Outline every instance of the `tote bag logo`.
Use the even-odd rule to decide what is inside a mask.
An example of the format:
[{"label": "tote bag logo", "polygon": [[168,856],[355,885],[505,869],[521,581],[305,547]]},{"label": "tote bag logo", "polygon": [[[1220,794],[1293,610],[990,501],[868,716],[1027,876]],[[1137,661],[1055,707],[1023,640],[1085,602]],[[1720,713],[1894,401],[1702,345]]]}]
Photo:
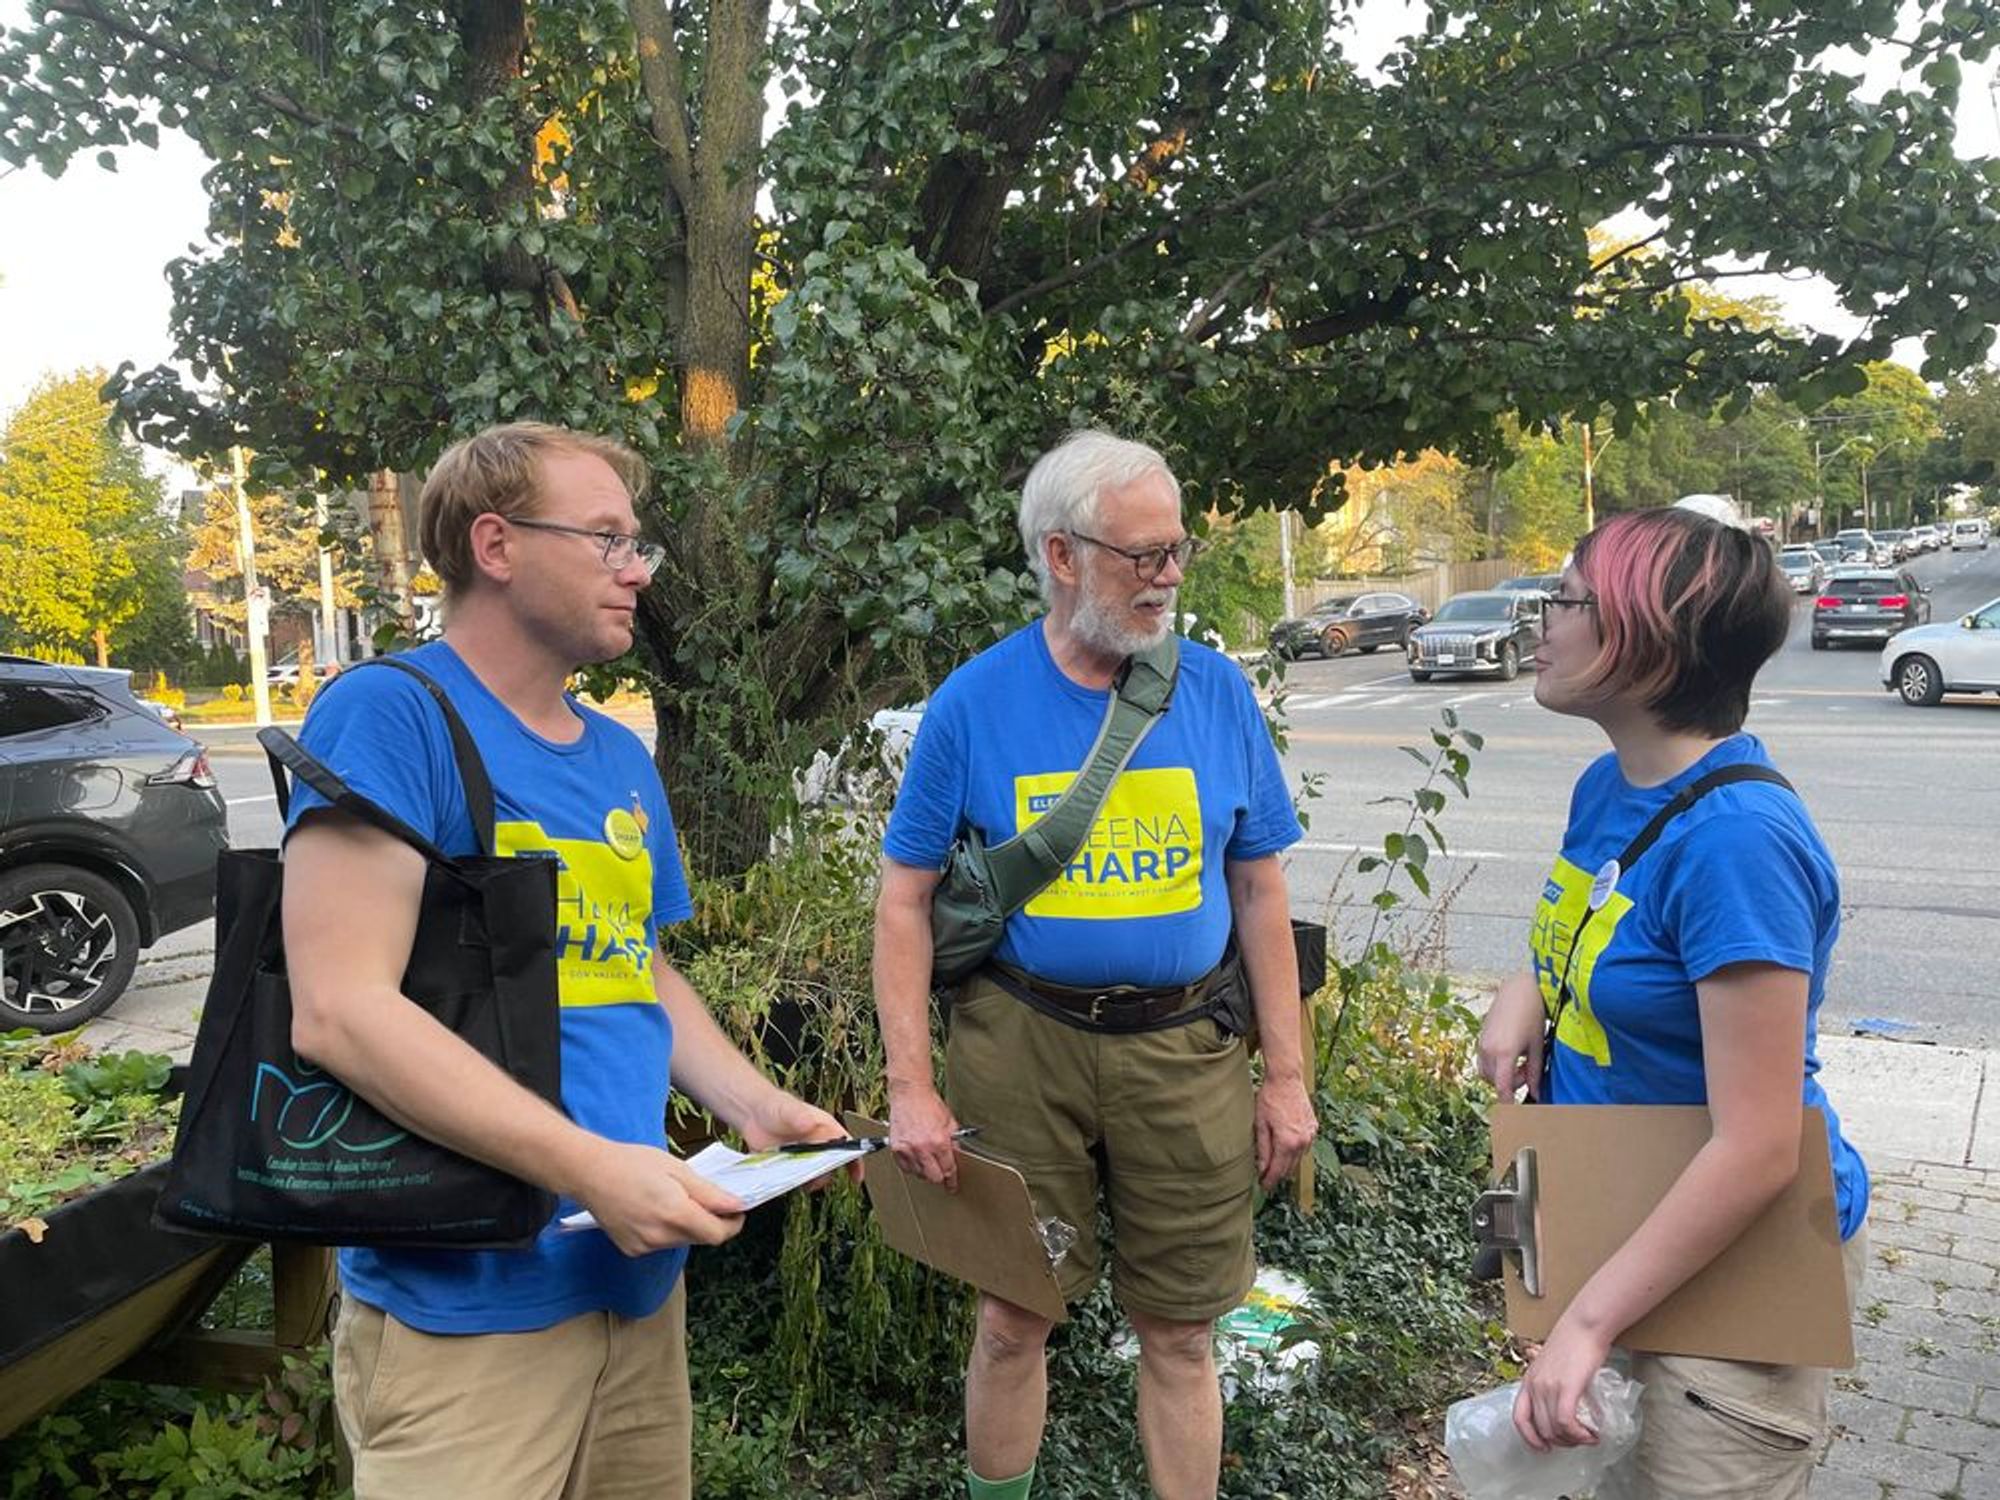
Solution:
[{"label": "tote bag logo", "polygon": [[[292,1151],[312,1151],[328,1144],[350,1154],[360,1155],[381,1151],[403,1140],[408,1132],[397,1130],[373,1140],[355,1141],[342,1134],[353,1112],[353,1095],[344,1085],[326,1077],[312,1077],[301,1083],[272,1062],[261,1062],[257,1067],[248,1116],[253,1124],[264,1118],[282,1145]],[[302,1074],[318,1074],[318,1070],[301,1062]]]}]

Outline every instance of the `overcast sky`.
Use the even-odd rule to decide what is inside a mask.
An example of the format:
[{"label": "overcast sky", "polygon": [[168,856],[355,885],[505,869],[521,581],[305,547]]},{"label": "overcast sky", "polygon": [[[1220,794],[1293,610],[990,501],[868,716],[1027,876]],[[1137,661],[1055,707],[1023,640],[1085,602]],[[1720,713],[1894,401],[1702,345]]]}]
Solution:
[{"label": "overcast sky", "polygon": [[[142,369],[169,357],[167,263],[205,240],[206,202],[200,183],[205,158],[184,136],[164,131],[159,150],[121,150],[117,172],[103,171],[88,152],[60,179],[49,179],[32,166],[0,176],[0,415],[12,410],[44,374],[134,361]],[[1958,144],[1963,156],[2000,154],[1993,62],[1965,70]],[[1772,293],[1798,323],[1846,334],[1855,329],[1822,283],[1770,280],[1735,282],[1732,291]],[[1374,60],[1414,25],[1425,6],[1403,0],[1361,0],[1352,54]],[[1877,91],[1893,77],[1895,57],[1887,55],[1866,60],[1871,83]],[[21,0],[0,0],[0,24],[18,24],[26,10]]]}]

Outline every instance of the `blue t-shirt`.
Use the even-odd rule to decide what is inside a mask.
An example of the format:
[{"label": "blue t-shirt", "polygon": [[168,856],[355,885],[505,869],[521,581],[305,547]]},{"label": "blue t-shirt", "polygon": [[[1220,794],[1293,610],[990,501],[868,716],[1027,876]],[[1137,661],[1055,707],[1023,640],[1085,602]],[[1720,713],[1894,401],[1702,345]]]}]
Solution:
[{"label": "blue t-shirt", "polygon": [[[1182,641],[1175,694],[1109,792],[1085,844],[1071,865],[1009,920],[997,958],[1061,984],[1162,986],[1192,982],[1218,963],[1232,926],[1224,863],[1275,855],[1302,835],[1270,736],[1242,670],[1200,643]],[[962,828],[976,828],[989,846],[1013,837],[1059,799],[1086,762],[1110,705],[1110,692],[1080,687],[1056,666],[1037,620],[952,672],[926,708],[884,840],[888,857],[910,867],[938,869]]]},{"label": "blue t-shirt", "polygon": [[1586,771],[1575,788],[1564,844],[1537,907],[1531,937],[1532,960],[1545,1004],[1553,1014],[1566,963],[1573,1001],[1563,1010],[1552,1061],[1550,1098],[1558,1104],[1706,1105],[1707,1101],[1696,983],[1731,963],[1765,961],[1809,975],[1803,1101],[1825,1118],[1844,1239],[1862,1224],[1870,1192],[1865,1164],[1841,1133],[1837,1117],[1818,1079],[1817,1020],[1840,919],[1838,872],[1804,806],[1795,794],[1769,782],[1740,782],[1715,788],[1666,825],[1657,842],[1625,871],[1577,940],[1597,875],[1677,792],[1714,769],[1740,763],[1771,764],[1760,741],[1738,733],[1663,785],[1636,789],[1624,779],[1614,753],[1603,756]]},{"label": "blue t-shirt", "polygon": [[[573,744],[558,744],[533,733],[476,677],[447,643],[438,640],[402,657],[441,685],[477,743],[495,792],[497,853],[559,860],[557,934],[563,1109],[577,1124],[608,1139],[663,1147],[673,1035],[652,983],[652,958],[657,929],[692,914],[667,799],[646,748],[629,729],[571,700],[583,733]],[[445,1334],[529,1331],[596,1309],[642,1318],[664,1304],[685,1261],[685,1248],[627,1258],[602,1231],[566,1232],[550,1224],[532,1247],[518,1251],[342,1250],[339,1263],[348,1293],[423,1331]],[[339,675],[317,698],[299,736],[304,746],[360,793],[391,811],[450,855],[475,852],[476,841],[442,711],[421,683],[387,666]],[[287,826],[326,802],[299,784]]]}]

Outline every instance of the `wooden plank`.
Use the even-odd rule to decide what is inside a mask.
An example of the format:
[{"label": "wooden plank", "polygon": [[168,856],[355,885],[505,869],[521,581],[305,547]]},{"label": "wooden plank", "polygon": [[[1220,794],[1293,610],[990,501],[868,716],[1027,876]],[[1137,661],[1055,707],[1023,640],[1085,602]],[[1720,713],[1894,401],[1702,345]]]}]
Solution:
[{"label": "wooden plank", "polygon": [[328,1310],[338,1286],[333,1252],[328,1247],[279,1242],[272,1245],[272,1271],[274,1314],[273,1338],[277,1345],[298,1349],[314,1345],[328,1333]]},{"label": "wooden plank", "polygon": [[0,1437],[39,1416],[115,1368],[187,1314],[186,1299],[206,1288],[202,1285],[219,1258],[241,1250],[220,1244],[0,1371]]},{"label": "wooden plank", "polygon": [[266,1379],[282,1373],[285,1356],[302,1354],[303,1350],[278,1344],[269,1331],[199,1329],[183,1335],[159,1348],[138,1352],[112,1372],[119,1378],[162,1384],[195,1386],[215,1390],[246,1392],[258,1390]]}]

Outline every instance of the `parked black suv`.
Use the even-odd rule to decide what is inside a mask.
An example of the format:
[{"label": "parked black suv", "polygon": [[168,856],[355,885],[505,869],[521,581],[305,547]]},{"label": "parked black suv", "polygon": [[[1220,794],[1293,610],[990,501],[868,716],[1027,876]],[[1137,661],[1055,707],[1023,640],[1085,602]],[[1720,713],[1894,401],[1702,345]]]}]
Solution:
[{"label": "parked black suv", "polygon": [[1288,660],[1310,650],[1326,657],[1336,657],[1353,648],[1370,654],[1387,644],[1402,647],[1411,629],[1422,624],[1428,615],[1421,605],[1404,594],[1384,591],[1342,595],[1319,602],[1305,618],[1281,620],[1271,631],[1271,650]]},{"label": "parked black suv", "polygon": [[1839,642],[1857,640],[1879,645],[1904,629],[1930,621],[1931,612],[1929,593],[1908,570],[1850,568],[1836,571],[1823,585],[1815,604],[1811,630],[1811,647],[1819,651]]},{"label": "parked black suv", "polygon": [[141,948],[213,914],[216,858],[227,845],[225,806],[201,746],[138,704],[125,671],[56,665],[0,654],[0,1032],[22,1026],[44,1032],[66,1031],[107,1010],[129,984]]}]

